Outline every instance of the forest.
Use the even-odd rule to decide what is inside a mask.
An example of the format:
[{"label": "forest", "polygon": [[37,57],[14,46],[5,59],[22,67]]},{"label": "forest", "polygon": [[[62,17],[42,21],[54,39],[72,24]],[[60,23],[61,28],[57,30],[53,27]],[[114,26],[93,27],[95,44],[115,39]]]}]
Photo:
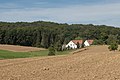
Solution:
[{"label": "forest", "polygon": [[95,45],[102,45],[106,44],[108,45],[113,42],[118,42],[116,43],[120,44],[120,28],[111,26],[102,25],[84,24],[70,24],[64,23],[64,24],[52,22],[38,21],[34,22],[0,22],[0,44],[8,44],[15,45],[30,46],[39,47],[48,48],[52,45],[53,45],[59,50],[61,49],[61,45],[66,44],[71,40],[76,39],[93,39]]}]

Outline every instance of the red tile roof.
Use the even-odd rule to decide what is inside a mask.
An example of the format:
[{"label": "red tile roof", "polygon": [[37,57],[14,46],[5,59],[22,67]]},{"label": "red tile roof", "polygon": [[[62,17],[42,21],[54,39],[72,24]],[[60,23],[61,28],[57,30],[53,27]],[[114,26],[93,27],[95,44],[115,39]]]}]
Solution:
[{"label": "red tile roof", "polygon": [[[83,42],[83,40],[72,40],[73,43],[78,44],[76,43],[82,44]],[[89,44],[93,44],[93,41],[95,40],[87,40]]]},{"label": "red tile roof", "polygon": [[73,43],[78,44],[76,43],[82,44],[83,42],[83,40],[72,40]]},{"label": "red tile roof", "polygon": [[93,44],[93,41],[95,40],[87,40],[89,44]]}]

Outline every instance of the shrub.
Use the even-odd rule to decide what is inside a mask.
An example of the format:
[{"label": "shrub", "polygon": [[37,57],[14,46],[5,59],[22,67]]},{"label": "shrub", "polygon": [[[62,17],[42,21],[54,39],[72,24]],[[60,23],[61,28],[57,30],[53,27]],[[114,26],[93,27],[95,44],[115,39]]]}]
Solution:
[{"label": "shrub", "polygon": [[50,48],[49,46],[49,51],[48,56],[52,56],[55,55],[55,50],[53,46],[51,46]]},{"label": "shrub", "polygon": [[84,39],[81,46],[81,48],[84,48],[85,46],[84,42],[86,41]]},{"label": "shrub", "polygon": [[79,42],[77,42],[77,43],[77,47],[79,50],[80,46]]},{"label": "shrub", "polygon": [[111,51],[113,51],[114,49],[114,51],[118,49],[118,44],[117,43],[113,43],[107,48]]},{"label": "shrub", "polygon": [[104,43],[104,41],[102,40],[94,40],[93,45],[103,45]]}]

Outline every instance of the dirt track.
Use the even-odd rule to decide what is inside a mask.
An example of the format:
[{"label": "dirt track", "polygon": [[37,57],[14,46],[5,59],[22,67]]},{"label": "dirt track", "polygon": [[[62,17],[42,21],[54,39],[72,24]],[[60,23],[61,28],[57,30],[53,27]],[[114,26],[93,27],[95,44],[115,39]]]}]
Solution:
[{"label": "dirt track", "polygon": [[46,50],[42,48],[30,47],[21,46],[9,45],[1,45],[0,43],[0,50],[6,50],[16,52],[28,52],[33,51]]},{"label": "dirt track", "polygon": [[9,60],[1,60],[0,63],[0,80],[120,80],[120,52],[109,52],[107,48],[107,46],[93,46],[89,48],[88,49],[88,50],[74,54],[72,54],[65,56],[48,57],[36,58],[17,59]]}]

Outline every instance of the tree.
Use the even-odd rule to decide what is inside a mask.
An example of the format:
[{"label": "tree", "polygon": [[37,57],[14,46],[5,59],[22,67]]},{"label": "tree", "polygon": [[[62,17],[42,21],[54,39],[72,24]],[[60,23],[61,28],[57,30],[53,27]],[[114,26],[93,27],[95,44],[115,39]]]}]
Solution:
[{"label": "tree", "polygon": [[48,56],[52,56],[55,55],[55,50],[53,46],[51,46],[50,45],[49,50]]},{"label": "tree", "polygon": [[55,48],[57,51],[62,51],[62,45],[60,41],[58,41],[57,43],[56,41]]},{"label": "tree", "polygon": [[36,43],[36,47],[41,47],[41,34],[38,30],[37,32]]},{"label": "tree", "polygon": [[77,42],[77,43],[77,47],[79,50],[80,46],[79,42]]},{"label": "tree", "polygon": [[109,35],[107,40],[107,44],[110,44],[115,42],[116,44],[118,42],[117,35]]},{"label": "tree", "polygon": [[82,40],[82,38],[80,37],[76,37],[75,40]]},{"label": "tree", "polygon": [[[51,22],[37,21],[35,22],[18,22],[14,23],[4,22],[0,22],[0,43],[3,44],[10,44],[26,46],[30,46],[39,47],[39,46],[45,48],[49,48],[51,44],[56,45],[57,45],[58,50],[62,50],[61,46],[64,44],[67,44],[70,40],[77,39],[77,40],[82,39],[92,39],[94,40],[94,44],[98,45],[101,44],[110,44],[114,42],[118,42],[120,45],[120,28],[113,27],[104,25],[97,25],[87,24],[89,25],[81,24],[74,24],[70,25],[66,24],[62,24]],[[82,45],[83,48],[85,46],[83,45]],[[81,47],[81,45],[79,46]]]},{"label": "tree", "polygon": [[104,41],[100,39],[98,40],[95,39],[93,43],[93,45],[100,45],[104,44]]},{"label": "tree", "polygon": [[49,31],[48,32],[44,31],[42,34],[41,46],[45,48],[46,48],[50,47],[47,45],[49,45],[48,41]]},{"label": "tree", "polygon": [[82,43],[81,48],[84,48],[86,46],[84,44],[85,40],[85,38]]},{"label": "tree", "polygon": [[107,48],[111,51],[114,51],[118,49],[118,44],[116,43],[111,43],[111,45]]}]

